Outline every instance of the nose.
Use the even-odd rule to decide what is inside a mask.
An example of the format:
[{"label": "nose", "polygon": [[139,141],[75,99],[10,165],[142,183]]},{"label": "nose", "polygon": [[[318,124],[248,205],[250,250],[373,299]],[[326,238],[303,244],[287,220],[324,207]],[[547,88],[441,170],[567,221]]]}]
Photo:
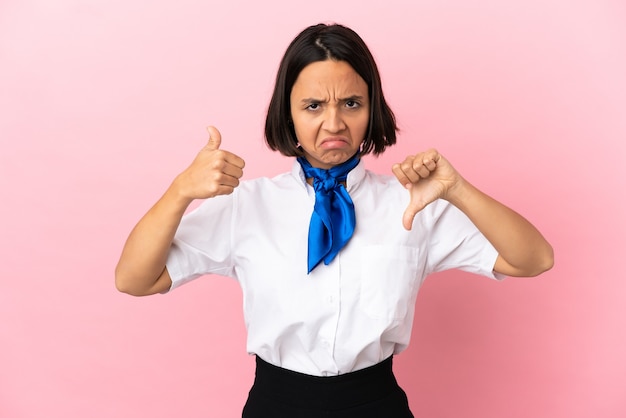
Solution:
[{"label": "nose", "polygon": [[334,106],[330,106],[326,113],[324,123],[324,129],[332,133],[336,133],[340,132],[346,128],[346,126],[344,122],[340,111]]}]

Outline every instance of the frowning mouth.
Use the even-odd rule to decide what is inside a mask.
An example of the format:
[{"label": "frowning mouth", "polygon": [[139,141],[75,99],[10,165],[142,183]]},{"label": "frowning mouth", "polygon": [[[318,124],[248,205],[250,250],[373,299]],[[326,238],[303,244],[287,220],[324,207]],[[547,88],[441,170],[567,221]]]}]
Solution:
[{"label": "frowning mouth", "polygon": [[344,146],[349,145],[349,141],[345,137],[339,136],[335,136],[331,137],[328,137],[323,139],[320,145],[323,149],[324,148],[328,149],[346,147]]}]

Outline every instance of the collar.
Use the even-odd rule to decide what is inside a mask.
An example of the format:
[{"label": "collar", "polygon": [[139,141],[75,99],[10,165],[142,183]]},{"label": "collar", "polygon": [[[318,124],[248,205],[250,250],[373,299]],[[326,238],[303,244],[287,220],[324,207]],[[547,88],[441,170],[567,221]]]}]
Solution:
[{"label": "collar", "polygon": [[[358,186],[365,177],[365,167],[364,162],[362,157],[361,157],[356,167],[349,172],[346,181],[346,190],[349,192]],[[291,173],[296,180],[305,188],[308,186],[303,170],[301,166],[296,159],[294,159],[292,167]]]}]

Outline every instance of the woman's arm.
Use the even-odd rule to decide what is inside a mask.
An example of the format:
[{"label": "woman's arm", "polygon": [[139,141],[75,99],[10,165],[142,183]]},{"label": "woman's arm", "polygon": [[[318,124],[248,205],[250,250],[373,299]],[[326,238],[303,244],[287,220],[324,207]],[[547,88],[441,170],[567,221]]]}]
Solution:
[{"label": "woman's arm", "polygon": [[202,149],[189,167],[178,175],[166,192],[142,218],[130,233],[115,271],[115,284],[119,291],[137,296],[143,296],[167,291],[171,285],[171,279],[165,265],[170,247],[179,224],[189,204],[196,199],[204,199],[232,193],[243,173],[244,161],[234,154],[220,149],[221,137],[216,128],[209,127],[210,138],[206,146]]},{"label": "woman's arm", "polygon": [[496,249],[499,254],[494,267],[494,271],[510,276],[527,277],[536,276],[550,269],[553,265],[553,249],[536,228],[521,215],[482,192],[463,179],[454,192],[448,193],[446,199],[464,212]]},{"label": "woman's arm", "polygon": [[165,265],[166,259],[175,233],[185,211],[191,201],[188,201],[178,194],[176,188],[173,183],[163,196],[141,219],[133,229],[126,242],[115,271],[115,283],[118,290],[135,296],[143,296],[167,291],[171,286],[171,280]]},{"label": "woman's arm", "polygon": [[410,203],[404,214],[403,223],[406,229],[410,229],[415,215],[427,205],[439,198],[447,200],[465,213],[474,224],[496,249],[499,254],[493,271],[510,276],[529,277],[538,275],[550,269],[554,261],[553,249],[537,229],[521,215],[482,192],[468,182],[435,149],[406,158],[404,162],[394,165],[392,170],[398,179],[411,193]]}]

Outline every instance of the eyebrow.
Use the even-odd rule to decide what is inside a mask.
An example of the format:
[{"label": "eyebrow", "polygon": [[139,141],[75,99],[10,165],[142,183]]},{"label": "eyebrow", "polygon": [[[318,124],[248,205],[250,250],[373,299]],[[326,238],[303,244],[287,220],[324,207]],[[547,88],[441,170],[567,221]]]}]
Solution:
[{"label": "eyebrow", "polygon": [[[348,101],[360,101],[364,100],[364,96],[356,95],[352,95],[344,98],[340,98],[339,101],[343,102]],[[301,103],[312,103],[310,102],[323,103],[327,101],[315,98],[305,98],[301,100]]]}]

